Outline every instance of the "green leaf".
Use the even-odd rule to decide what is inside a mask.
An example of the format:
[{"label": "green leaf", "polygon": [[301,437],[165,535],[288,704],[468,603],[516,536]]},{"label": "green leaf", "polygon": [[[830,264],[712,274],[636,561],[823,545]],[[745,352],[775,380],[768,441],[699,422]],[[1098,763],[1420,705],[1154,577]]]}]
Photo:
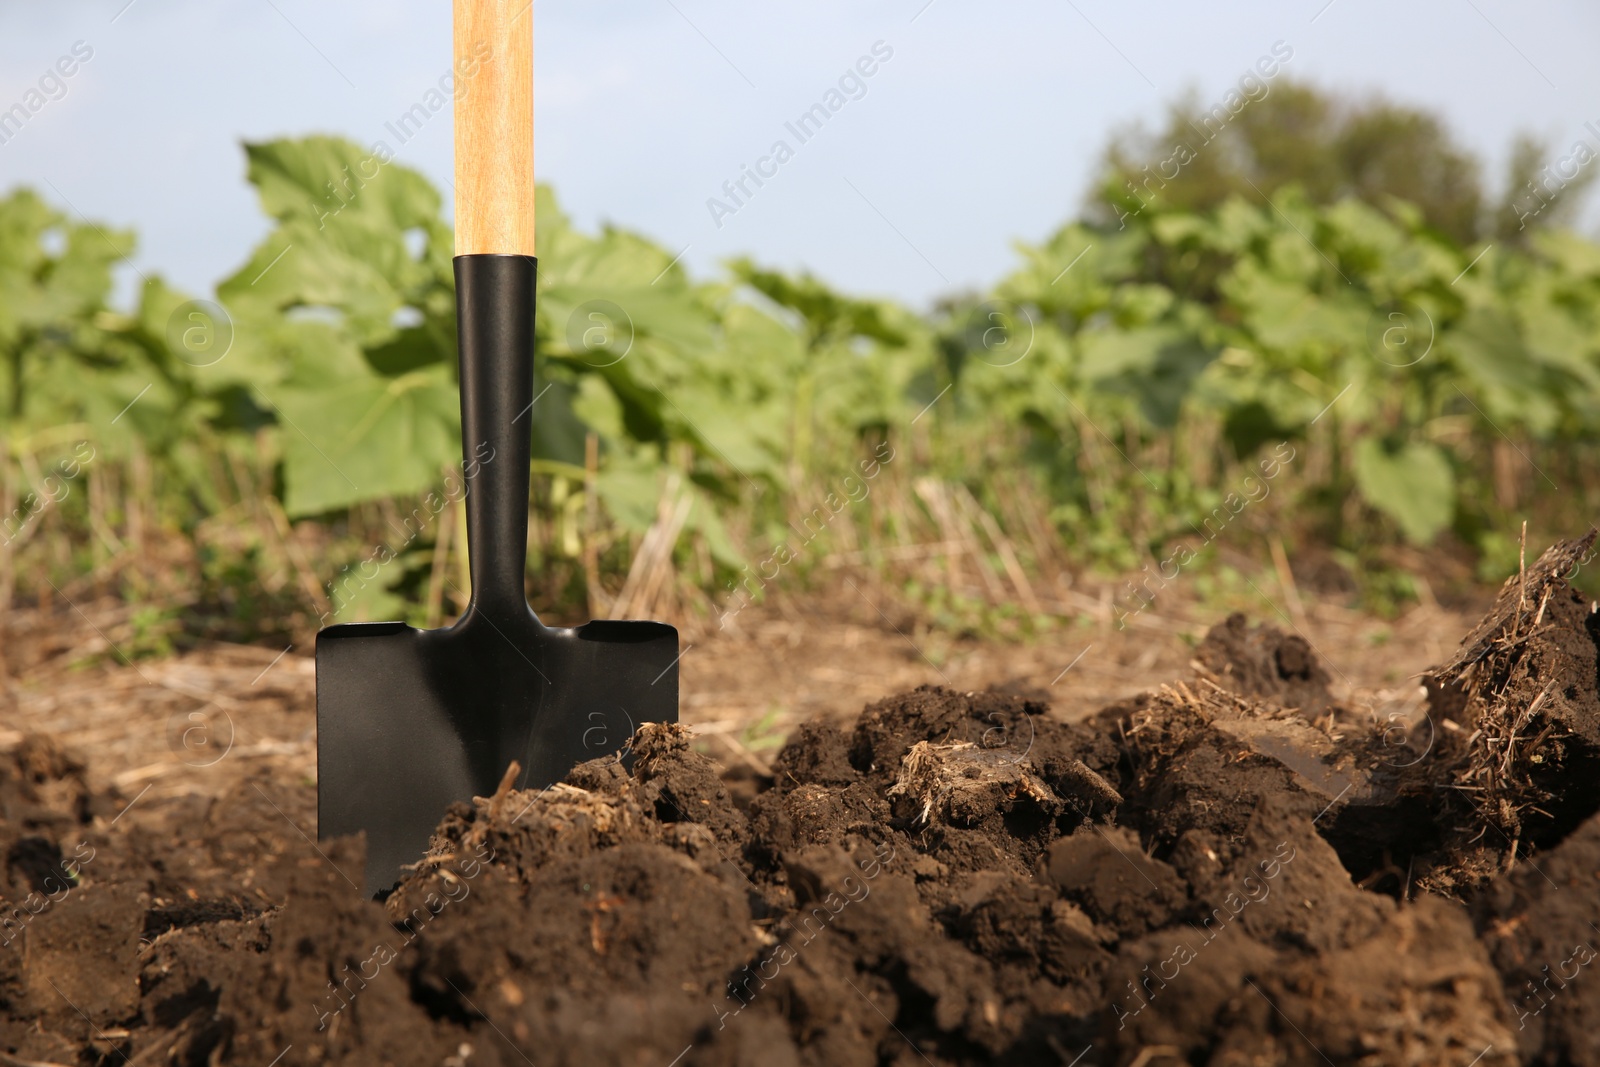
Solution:
[{"label": "green leaf", "polygon": [[317,390],[286,388],[262,399],[281,416],[287,490],[286,511],[294,517],[339,510],[361,501],[424,492],[440,483],[442,468],[460,460],[459,404],[456,387],[444,367],[429,367],[390,380],[369,374]]},{"label": "green leaf", "polygon": [[[609,515],[625,529],[635,533],[644,533],[656,519],[667,476],[664,468],[651,457],[644,455],[613,455],[596,477],[596,489]],[[702,535],[713,558],[718,564],[735,569],[744,566],[747,561],[734,545],[718,514],[715,502],[702,488],[688,481],[682,490],[692,496],[693,502],[685,522],[685,532]]]},{"label": "green leaf", "polygon": [[334,223],[353,224],[373,230],[392,229],[397,232],[413,227],[426,226],[438,219],[442,202],[438,192],[421,173],[393,162],[393,154],[381,148],[369,150],[342,138],[313,136],[300,139],[245,144],[249,179],[256,187],[264,209],[273,217],[282,221],[298,220],[325,227]]},{"label": "green leaf", "polygon": [[714,500],[699,486],[691,484],[690,490],[695,500],[685,524],[686,531],[702,535],[713,560],[717,563],[730,569],[738,569],[744,567],[748,561],[734,544],[723,523]]},{"label": "green leaf", "polygon": [[[404,307],[425,304],[428,289],[450,285],[448,262],[449,231],[440,219],[441,196],[420,173],[393,162],[387,151],[374,152],[338,138],[311,137],[246,145],[250,181],[256,185],[264,209],[279,222],[241,270],[218,286],[219,297],[231,307],[258,304],[278,310],[305,307],[334,309],[340,322],[365,345],[381,344],[395,333],[394,316]],[[424,239],[420,256],[407,245],[408,233]]]},{"label": "green leaf", "polygon": [[1216,354],[1177,326],[1163,325],[1122,331],[1106,330],[1083,335],[1080,369],[1085,379],[1104,391],[1122,393],[1136,398],[1145,417],[1159,427],[1171,427],[1176,421],[1179,408],[1194,381]]},{"label": "green leaf", "polygon": [[548,370],[535,381],[535,401],[531,410],[531,455],[534,460],[544,460],[568,465],[582,471],[586,456],[586,438],[590,428],[576,411],[578,389],[566,380],[545,380]]},{"label": "green leaf", "polygon": [[1559,392],[1549,387],[1551,377],[1539,363],[1530,358],[1515,320],[1507,313],[1490,307],[1471,310],[1448,336],[1448,347],[1462,373],[1462,384],[1470,386],[1488,416],[1496,422],[1509,424],[1507,428],[1528,426],[1547,431],[1558,419]]},{"label": "green leaf", "polygon": [[610,458],[605,466],[596,476],[596,489],[609,515],[627,530],[641,534],[648,529],[656,517],[663,479],[660,466],[649,458],[619,455]]},{"label": "green leaf", "polygon": [[1452,468],[1448,458],[1439,446],[1423,443],[1409,443],[1390,451],[1378,438],[1368,437],[1360,440],[1355,447],[1354,463],[1357,485],[1367,502],[1396,522],[1408,540],[1417,545],[1427,544],[1449,525],[1453,517],[1456,490]]}]

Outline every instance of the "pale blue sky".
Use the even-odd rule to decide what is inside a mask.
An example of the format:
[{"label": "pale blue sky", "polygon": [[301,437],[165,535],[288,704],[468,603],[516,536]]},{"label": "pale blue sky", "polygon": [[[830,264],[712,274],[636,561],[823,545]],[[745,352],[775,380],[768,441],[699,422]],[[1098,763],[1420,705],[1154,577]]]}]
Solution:
[{"label": "pale blue sky", "polygon": [[[537,65],[539,177],[552,183],[581,226],[612,220],[671,247],[698,276],[740,252],[786,268],[807,267],[847,290],[893,295],[923,306],[941,293],[991,284],[1014,264],[1013,241],[1042,239],[1079,208],[1096,154],[1116,125],[1158,116],[1164,103],[1189,87],[1213,101],[1278,40],[1295,50],[1286,72],[1346,90],[1374,91],[1441,110],[1466,142],[1498,164],[1513,132],[1525,128],[1569,146],[1600,113],[1600,7],[1570,0],[1515,4],[1512,0],[1245,0],[1228,4],[927,0],[589,0],[540,0]],[[240,140],[324,132],[398,145],[384,126],[420,99],[450,65],[449,0],[133,0],[44,3],[0,0],[0,112],[17,102],[79,40],[95,54],[0,152],[0,192],[27,183],[91,217],[140,230],[139,265],[202,294],[240,263],[267,227],[243,176]],[[880,40],[894,55],[807,145],[784,130]],[[705,202],[782,137],[798,150],[758,194],[718,229]],[[442,185],[451,167],[450,119],[442,114],[398,153]]]}]

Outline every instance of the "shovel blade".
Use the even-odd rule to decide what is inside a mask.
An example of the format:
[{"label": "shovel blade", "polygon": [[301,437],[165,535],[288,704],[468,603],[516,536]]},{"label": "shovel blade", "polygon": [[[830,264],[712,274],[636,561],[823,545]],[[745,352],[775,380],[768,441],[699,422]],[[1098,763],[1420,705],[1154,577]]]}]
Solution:
[{"label": "shovel blade", "polygon": [[678,701],[677,630],[660,623],[597,621],[575,629],[545,628],[529,611],[526,618],[492,619],[471,613],[453,628],[427,631],[396,622],[333,626],[318,634],[317,659],[319,838],[365,832],[367,843],[365,891],[369,896],[393,887],[403,867],[423,857],[434,829],[451,803],[493,794],[513,759],[523,767],[517,787],[541,789],[559,781],[578,763],[620,751],[642,722],[676,722]]}]

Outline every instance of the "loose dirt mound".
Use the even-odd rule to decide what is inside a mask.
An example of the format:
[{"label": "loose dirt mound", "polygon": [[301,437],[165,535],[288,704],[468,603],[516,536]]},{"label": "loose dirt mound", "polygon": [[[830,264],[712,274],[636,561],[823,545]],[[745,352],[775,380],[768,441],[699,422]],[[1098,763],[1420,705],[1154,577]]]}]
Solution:
[{"label": "loose dirt mound", "polygon": [[1211,630],[1196,651],[1195,664],[1201,675],[1234,692],[1267,700],[1282,707],[1296,709],[1311,717],[1333,705],[1329,675],[1309,644],[1302,636],[1285,634],[1271,626],[1251,627],[1243,614],[1235,614]]},{"label": "loose dirt mound", "polygon": [[923,688],[870,705],[848,731],[816,721],[797,730],[754,795],[733,793],[682,727],[645,727],[627,761],[595,760],[545,792],[505,791],[451,808],[418,866],[382,904],[359,899],[360,841],[312,842],[312,790],[248,779],[222,800],[175,811],[159,830],[110,822],[127,802],[96,789],[84,766],[48,738],[31,738],[1,764],[0,1064],[722,1065],[1167,1064],[1600,1064],[1600,791],[1600,664],[1593,611],[1565,581],[1589,540],[1558,546],[1511,584],[1457,657],[1429,675],[1426,714],[1382,721],[1335,698],[1325,669],[1301,638],[1229,618],[1198,649],[1196,675],[1069,725],[1026,696]]}]

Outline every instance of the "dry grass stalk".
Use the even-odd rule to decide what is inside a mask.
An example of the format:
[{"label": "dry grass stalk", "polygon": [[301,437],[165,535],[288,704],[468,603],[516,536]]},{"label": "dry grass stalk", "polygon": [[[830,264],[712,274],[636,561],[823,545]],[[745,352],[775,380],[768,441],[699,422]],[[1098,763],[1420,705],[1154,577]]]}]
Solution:
[{"label": "dry grass stalk", "polygon": [[293,531],[285,512],[276,498],[269,495],[262,498],[269,521],[268,529],[275,534],[278,545],[293,568],[300,584],[316,611],[324,616],[331,611],[331,605],[323,589],[315,577],[315,572],[294,538]]},{"label": "dry grass stalk", "polygon": [[607,616],[609,604],[600,579],[599,562],[599,502],[597,484],[599,457],[599,437],[591,431],[586,437],[585,447],[584,512],[585,517],[582,541],[582,564],[585,577],[586,599],[590,618],[603,618]]},{"label": "dry grass stalk", "polygon": [[1307,630],[1308,624],[1307,615],[1281,538],[1275,536],[1269,539],[1269,547],[1278,578],[1297,628],[1303,632]]},{"label": "dry grass stalk", "polygon": [[[932,478],[923,477],[915,480],[913,490],[922,501],[938,527],[942,541],[960,544],[964,544],[965,536],[956,524],[942,486]],[[963,585],[959,552],[952,552],[944,560],[949,587],[956,590]]]},{"label": "dry grass stalk", "polygon": [[1008,577],[1025,609],[1032,615],[1042,614],[1042,608],[1010,542],[993,516],[980,505],[965,486],[961,486],[959,498],[971,517],[975,517],[996,552]]},{"label": "dry grass stalk", "polygon": [[[15,484],[12,473],[9,438],[0,433],[0,522],[9,523],[17,505]],[[15,569],[14,550],[9,525],[0,534],[4,539],[4,544],[0,546],[0,606],[10,605],[15,589]]]},{"label": "dry grass stalk", "polygon": [[456,509],[447,506],[439,516],[439,528],[431,560],[426,607],[426,627],[431,629],[441,626],[443,612],[443,600],[450,553],[455,530]]},{"label": "dry grass stalk", "polygon": [[645,534],[635,554],[622,590],[611,606],[609,617],[615,619],[642,617],[653,607],[658,594],[667,585],[672,569],[672,555],[683,526],[693,505],[693,495],[682,491],[682,476],[674,470],[668,476],[658,503],[657,517]]}]

